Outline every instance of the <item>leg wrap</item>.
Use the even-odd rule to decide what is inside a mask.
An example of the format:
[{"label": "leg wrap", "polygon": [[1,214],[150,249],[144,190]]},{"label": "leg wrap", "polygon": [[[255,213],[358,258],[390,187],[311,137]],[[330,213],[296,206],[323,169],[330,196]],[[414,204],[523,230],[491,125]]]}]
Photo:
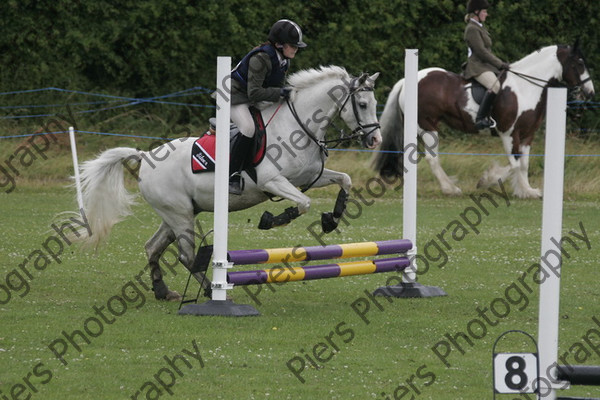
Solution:
[{"label": "leg wrap", "polygon": [[266,211],[262,214],[261,220],[259,224],[259,229],[267,230],[272,228],[289,224],[289,223],[300,215],[298,207],[289,207],[281,214],[277,216],[273,216],[270,212]]},{"label": "leg wrap", "polygon": [[340,189],[334,208],[333,213],[329,212],[323,213],[321,217],[321,222],[322,228],[324,233],[329,233],[336,229],[338,225],[339,218],[341,218],[345,210],[349,195],[344,189]]},{"label": "leg wrap", "polygon": [[265,211],[262,216],[258,226],[258,229],[265,230],[271,229],[273,226],[273,221],[274,217],[272,213]]},{"label": "leg wrap", "polygon": [[333,218],[333,213],[329,212],[326,212],[321,214],[321,222],[322,228],[324,233],[329,233],[336,229],[338,225],[337,219]]},{"label": "leg wrap", "polygon": [[340,218],[345,210],[349,195],[344,189],[340,189],[334,208],[333,215],[334,218]]},{"label": "leg wrap", "polygon": [[160,280],[156,280],[152,282],[152,287],[155,297],[157,300],[166,299],[169,292],[167,285],[166,285],[162,279]]}]

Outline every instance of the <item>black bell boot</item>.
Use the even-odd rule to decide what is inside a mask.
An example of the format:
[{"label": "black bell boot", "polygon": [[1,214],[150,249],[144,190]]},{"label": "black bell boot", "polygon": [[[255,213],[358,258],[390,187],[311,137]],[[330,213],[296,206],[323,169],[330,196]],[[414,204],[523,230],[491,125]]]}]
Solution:
[{"label": "black bell boot", "polygon": [[476,129],[480,131],[487,128],[496,128],[496,121],[489,116],[492,106],[497,95],[489,89],[485,94],[477,114],[475,124]]},{"label": "black bell boot", "polygon": [[248,163],[252,156],[251,152],[254,141],[254,138],[241,135],[236,142],[235,142],[230,155],[230,166],[229,193],[236,195],[241,195],[244,188],[244,181],[241,172],[247,167]]}]

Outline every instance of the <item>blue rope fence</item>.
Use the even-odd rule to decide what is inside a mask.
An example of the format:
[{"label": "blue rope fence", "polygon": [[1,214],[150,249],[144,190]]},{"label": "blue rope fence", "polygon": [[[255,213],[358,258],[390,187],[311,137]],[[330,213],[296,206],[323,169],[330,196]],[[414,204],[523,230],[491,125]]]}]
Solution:
[{"label": "blue rope fence", "polygon": [[[97,101],[79,102],[48,104],[30,104],[22,105],[0,106],[0,110],[28,109],[84,106],[99,105],[121,102],[122,103],[115,106],[96,109],[83,110],[76,112],[81,114],[104,111],[112,109],[129,107],[146,103],[151,103],[165,105],[184,106],[196,108],[215,108],[215,105],[182,102],[166,101],[164,99],[192,96],[201,94],[206,95],[210,94],[215,90],[206,87],[198,86],[159,96],[140,98],[122,96],[57,88],[53,87],[27,90],[4,92],[0,92],[0,96],[49,92],[54,92],[68,94],[74,94],[95,97],[101,97],[109,100]],[[600,102],[569,101],[567,104],[570,109],[595,109],[600,108]],[[16,116],[12,115],[0,117],[0,119],[13,119],[57,116],[54,114],[36,114],[34,115],[20,115]],[[378,108],[383,109],[384,105],[379,103]]]},{"label": "blue rope fence", "polygon": [[[122,137],[143,139],[162,140],[167,141],[174,140],[174,138],[135,135],[131,134],[126,134],[103,132],[87,131],[75,130],[74,133]],[[400,154],[404,151],[388,151],[380,150],[358,149],[342,149],[332,148],[327,151],[334,152],[344,152],[387,153],[395,153]],[[471,156],[506,156],[506,153],[468,153],[446,152],[437,152],[437,154],[442,155]],[[17,138],[44,135],[68,134],[68,131],[53,131],[51,132],[42,132],[30,134],[7,136],[0,136],[0,139]],[[600,154],[565,154],[565,157],[600,157]],[[530,157],[543,157],[545,154],[529,154]],[[424,152],[417,152],[417,154],[427,154]],[[511,154],[515,156],[521,156],[521,154]]]},{"label": "blue rope fence", "polygon": [[[168,99],[187,97],[197,95],[208,95],[214,90],[199,86],[163,95],[143,98],[128,97],[97,93],[64,89],[51,87],[38,89],[6,92],[0,92],[0,96],[49,92],[55,92],[63,94],[91,96],[104,98],[105,100],[81,102],[71,102],[55,104],[30,104],[20,105],[0,106],[0,110],[33,109],[64,107],[66,106],[73,107],[99,105],[107,105],[121,103],[117,105],[93,109],[89,109],[77,111],[76,114],[81,114],[98,112],[127,107],[135,106],[140,104],[149,103],[165,105],[184,106],[195,108],[215,108],[215,105],[170,101],[163,100]],[[57,115],[48,113],[46,114],[14,115],[1,116],[0,119],[17,119],[51,117]]]},{"label": "blue rope fence", "polygon": [[[198,86],[158,96],[139,98],[64,89],[52,87],[18,91],[0,92],[0,96],[31,94],[47,92],[54,92],[62,94],[79,95],[104,98],[106,100],[73,102],[67,103],[18,105],[0,106],[0,110],[35,109],[63,107],[68,106],[72,107],[105,105],[101,108],[80,110],[74,113],[79,114],[93,113],[151,103],[164,105],[181,106],[196,108],[216,108],[215,105],[210,105],[187,102],[168,101],[164,99],[171,99],[210,94],[215,90]],[[174,138],[142,136],[130,134],[86,131],[75,130],[76,133],[157,140],[171,140]],[[593,109],[600,108],[600,102],[571,101],[566,104],[572,109]],[[64,131],[54,131],[50,132],[38,132],[31,134],[0,136],[0,139],[10,139],[44,135],[51,135],[69,133]],[[0,119],[18,119],[33,118],[54,117],[58,115],[52,112],[51,114],[9,115],[0,117]],[[437,152],[441,155],[498,156],[505,156],[505,153],[467,153]],[[329,149],[329,151],[352,152],[387,152],[380,150],[352,149]],[[567,154],[566,157],[600,157],[600,154]],[[597,130],[583,128],[582,131],[589,133],[597,132]],[[530,157],[543,157],[545,154],[529,154]],[[381,109],[385,106],[381,104],[377,107]],[[390,152],[391,153],[402,153],[402,151]],[[513,154],[517,156],[521,154]]]}]

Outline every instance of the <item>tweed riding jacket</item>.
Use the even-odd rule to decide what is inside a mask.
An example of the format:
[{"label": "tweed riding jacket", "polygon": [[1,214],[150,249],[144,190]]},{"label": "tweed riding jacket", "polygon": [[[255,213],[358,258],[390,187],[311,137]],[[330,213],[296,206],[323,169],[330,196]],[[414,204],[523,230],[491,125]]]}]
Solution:
[{"label": "tweed riding jacket", "polygon": [[479,75],[484,72],[491,71],[498,75],[500,69],[504,62],[494,55],[491,50],[492,42],[489,32],[480,24],[471,19],[467,24],[464,34],[464,39],[469,48],[469,55],[464,72],[465,78],[469,79]]}]

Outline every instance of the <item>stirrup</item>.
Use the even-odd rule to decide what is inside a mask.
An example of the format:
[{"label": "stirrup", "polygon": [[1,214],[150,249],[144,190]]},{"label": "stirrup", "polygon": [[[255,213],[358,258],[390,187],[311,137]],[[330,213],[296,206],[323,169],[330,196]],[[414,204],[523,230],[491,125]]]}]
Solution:
[{"label": "stirrup", "polygon": [[485,117],[478,121],[476,121],[475,126],[478,131],[480,131],[484,129],[491,129],[496,128],[497,124],[495,120],[493,118],[489,117]]},{"label": "stirrup", "polygon": [[241,195],[243,192],[245,184],[244,180],[241,174],[241,172],[235,172],[230,176],[229,181],[229,193],[232,194],[237,195]]}]

